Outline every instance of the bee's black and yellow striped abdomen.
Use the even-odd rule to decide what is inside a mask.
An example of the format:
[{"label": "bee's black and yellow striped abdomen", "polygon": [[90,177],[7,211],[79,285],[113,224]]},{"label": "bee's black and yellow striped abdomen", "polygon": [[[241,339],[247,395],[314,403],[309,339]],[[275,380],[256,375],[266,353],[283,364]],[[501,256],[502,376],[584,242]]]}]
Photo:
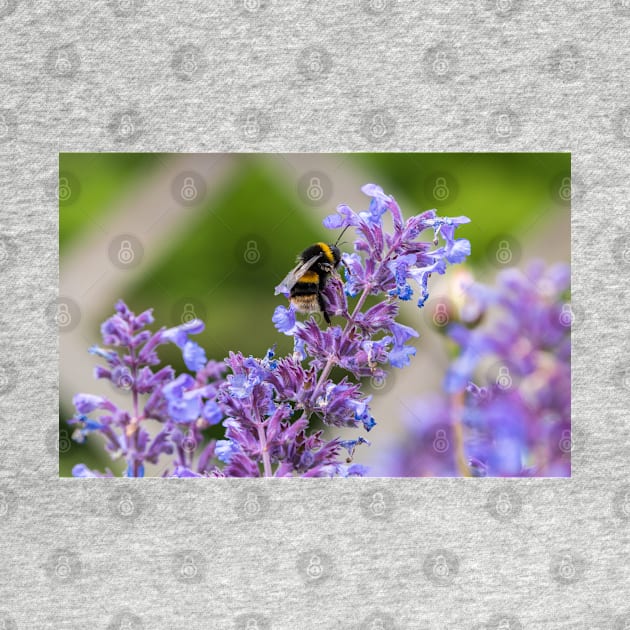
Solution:
[{"label": "bee's black and yellow striped abdomen", "polygon": [[318,242],[304,250],[299,256],[299,260],[305,263],[312,259],[315,259],[308,269],[304,272],[291,289],[290,298],[297,309],[303,312],[314,312],[321,309],[326,321],[330,324],[330,320],[321,293],[332,270],[339,265],[341,258],[340,252],[337,247],[322,242]]}]

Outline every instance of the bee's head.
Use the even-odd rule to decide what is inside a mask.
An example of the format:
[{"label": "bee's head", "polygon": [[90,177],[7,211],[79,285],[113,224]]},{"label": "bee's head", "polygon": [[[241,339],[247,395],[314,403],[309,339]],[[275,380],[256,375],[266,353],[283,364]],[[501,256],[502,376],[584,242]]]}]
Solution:
[{"label": "bee's head", "polygon": [[335,268],[339,266],[341,259],[341,253],[339,249],[336,245],[331,244],[329,245],[333,258],[334,262],[334,266]]}]

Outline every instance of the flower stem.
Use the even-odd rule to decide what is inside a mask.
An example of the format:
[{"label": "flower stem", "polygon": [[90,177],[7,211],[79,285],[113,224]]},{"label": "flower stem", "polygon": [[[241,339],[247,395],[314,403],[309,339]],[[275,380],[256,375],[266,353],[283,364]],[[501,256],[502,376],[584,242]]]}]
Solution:
[{"label": "flower stem", "polygon": [[451,413],[453,420],[453,432],[455,444],[455,458],[457,467],[460,473],[464,477],[472,477],[467,461],[464,448],[464,435],[462,423],[462,414],[464,407],[464,401],[465,393],[462,391],[453,395],[451,399]]},{"label": "flower stem", "polygon": [[258,410],[256,408],[257,429],[261,450],[265,477],[272,477],[273,475],[270,457],[267,445],[266,434],[264,424],[260,417]]},{"label": "flower stem", "polygon": [[[367,284],[364,289],[355,307],[342,332],[342,343],[350,328],[350,326],[354,324],[354,319],[359,312],[368,296],[372,288],[371,284]],[[326,379],[329,375],[336,362],[336,358],[330,355],[322,371],[315,387],[312,399],[314,405],[321,388]]]}]

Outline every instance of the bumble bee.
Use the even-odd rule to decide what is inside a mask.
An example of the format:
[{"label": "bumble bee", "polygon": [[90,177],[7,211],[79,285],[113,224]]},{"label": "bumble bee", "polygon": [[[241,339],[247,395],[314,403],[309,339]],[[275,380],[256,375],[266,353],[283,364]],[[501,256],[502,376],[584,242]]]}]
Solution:
[{"label": "bumble bee", "polygon": [[341,261],[341,253],[337,247],[338,239],[336,244],[327,244],[323,242],[318,242],[305,249],[298,257],[298,263],[275,289],[275,294],[282,293],[289,296],[289,300],[298,312],[309,313],[321,311],[327,324],[331,323],[322,294],[323,290],[330,275],[339,265]]}]

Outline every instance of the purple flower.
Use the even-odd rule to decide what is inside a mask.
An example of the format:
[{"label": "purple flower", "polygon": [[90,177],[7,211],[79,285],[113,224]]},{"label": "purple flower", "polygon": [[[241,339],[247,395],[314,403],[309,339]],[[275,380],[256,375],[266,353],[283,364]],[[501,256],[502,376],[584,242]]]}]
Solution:
[{"label": "purple flower", "polygon": [[184,345],[183,350],[183,359],[188,369],[196,372],[202,369],[205,365],[207,361],[205,353],[202,347],[195,342],[191,341],[187,341]]},{"label": "purple flower", "polygon": [[[101,329],[105,348],[93,347],[90,352],[107,364],[96,368],[95,377],[110,380],[114,386],[130,391],[130,409],[122,409],[102,396],[76,395],[75,439],[84,440],[97,431],[104,437],[107,449],[114,458],[123,457],[127,464],[127,476],[142,477],[146,461],[154,465],[167,460],[164,476],[183,477],[290,477],[354,476],[366,474],[366,468],[359,464],[348,465],[358,449],[371,445],[362,435],[344,441],[334,435],[323,437],[322,424],[334,433],[339,426],[366,433],[377,425],[370,409],[371,397],[362,392],[362,378],[386,378],[386,368],[406,366],[417,350],[407,342],[419,334],[411,327],[396,321],[399,314],[398,301],[411,298],[411,280],[420,283],[420,306],[428,296],[428,281],[431,273],[444,273],[449,263],[462,262],[470,251],[468,242],[453,235],[465,218],[440,218],[432,210],[405,220],[395,199],[373,183],[361,188],[370,199],[367,210],[357,213],[344,204],[323,225],[336,230],[352,226],[355,230],[354,252],[343,254],[345,282],[334,272],[320,293],[329,313],[343,323],[320,327],[313,317],[299,322],[293,305],[276,307],[272,320],[278,331],[293,338],[294,348],[290,356],[276,357],[272,348],[261,359],[231,351],[224,362],[208,361],[203,348],[188,337],[201,332],[205,325],[199,320],[152,332],[146,328],[154,321],[150,310],[137,316],[121,301]],[[178,374],[169,366],[162,366],[156,349],[169,342],[180,347],[186,368],[195,374]],[[224,429],[223,440],[208,440],[203,430],[221,423]],[[423,230],[433,230],[434,239],[443,238],[444,246],[417,240]],[[146,421],[161,424],[157,435],[149,432]],[[390,215],[394,231],[384,229],[384,216]],[[97,474],[78,466],[74,474],[82,476]],[[288,297],[289,287],[278,286],[275,291]],[[347,297],[356,298],[350,306]],[[345,375],[338,377],[334,367]]]},{"label": "purple flower", "polygon": [[[435,475],[440,468],[447,474],[478,476],[570,476],[570,448],[561,446],[570,436],[571,383],[570,364],[570,331],[558,319],[558,313],[564,304],[564,293],[569,287],[570,277],[568,265],[555,265],[547,268],[538,261],[532,261],[524,271],[509,269],[498,274],[494,286],[471,285],[465,290],[482,314],[475,324],[452,324],[446,332],[459,349],[445,373],[445,398],[418,401],[404,443],[392,451],[385,466],[402,475]],[[438,457],[428,446],[430,435],[439,430],[442,445],[449,444]],[[461,307],[465,312],[466,302]]]},{"label": "purple flower", "polygon": [[287,308],[281,305],[279,305],[275,310],[272,319],[274,325],[278,331],[291,336],[294,332],[296,324],[296,316],[295,311],[292,305]]}]

